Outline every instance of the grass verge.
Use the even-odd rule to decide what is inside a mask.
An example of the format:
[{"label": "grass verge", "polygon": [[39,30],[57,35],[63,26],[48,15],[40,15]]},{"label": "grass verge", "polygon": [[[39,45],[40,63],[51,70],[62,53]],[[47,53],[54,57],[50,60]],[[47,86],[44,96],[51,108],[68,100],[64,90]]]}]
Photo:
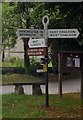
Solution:
[{"label": "grass verge", "polygon": [[[29,75],[31,74],[6,74],[1,76],[2,78],[1,80],[0,78],[0,83],[5,84],[11,84],[16,82],[20,82],[23,83],[21,82],[25,83],[32,82],[30,83],[37,82],[45,82],[45,77],[43,76],[44,77]],[[58,74],[48,74],[48,78],[49,82],[53,82],[51,81],[55,82],[58,81]],[[72,75],[63,76],[63,80],[67,80],[78,79],[80,79],[80,77],[77,77],[75,78],[75,75],[74,74]],[[77,75],[78,75],[78,74],[77,73]]]},{"label": "grass verge", "polygon": [[2,84],[11,84],[16,82],[20,83],[18,82],[24,83],[26,83],[31,82],[29,83],[38,82],[44,82],[45,81],[44,78],[30,75],[28,74],[5,74],[7,75],[2,75]]},{"label": "grass verge", "polygon": [[49,108],[45,107],[45,98],[44,94],[43,96],[37,96],[21,95],[11,94],[3,95],[2,98],[2,115],[4,119],[2,120],[6,120],[6,118],[56,118],[61,120],[65,119],[66,120],[69,118],[73,120],[73,119],[77,120],[81,120],[80,119],[82,115],[82,108],[81,104],[80,97],[79,93],[75,94],[76,93],[72,93],[70,94],[64,94],[62,98],[58,98],[60,97],[57,95],[49,95]]}]

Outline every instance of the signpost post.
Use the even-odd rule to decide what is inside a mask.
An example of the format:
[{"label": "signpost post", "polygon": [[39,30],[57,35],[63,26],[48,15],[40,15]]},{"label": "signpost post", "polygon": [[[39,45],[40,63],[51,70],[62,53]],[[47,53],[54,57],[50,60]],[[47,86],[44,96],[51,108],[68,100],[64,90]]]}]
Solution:
[{"label": "signpost post", "polygon": [[45,36],[45,41],[47,54],[46,59],[47,59],[46,62],[46,69],[47,67],[46,74],[46,107],[50,106],[49,105],[49,100],[48,96],[49,98],[48,93],[48,43],[47,45],[48,37],[48,31],[47,33],[48,28],[49,20],[48,16],[44,16],[42,20],[43,26],[44,24]]}]

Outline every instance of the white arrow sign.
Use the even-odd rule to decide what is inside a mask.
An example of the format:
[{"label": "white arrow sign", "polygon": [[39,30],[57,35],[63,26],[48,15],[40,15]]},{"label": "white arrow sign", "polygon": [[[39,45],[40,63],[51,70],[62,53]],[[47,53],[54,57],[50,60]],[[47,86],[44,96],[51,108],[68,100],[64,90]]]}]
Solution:
[{"label": "white arrow sign", "polygon": [[79,34],[78,30],[76,29],[48,29],[48,38],[77,38]]},{"label": "white arrow sign", "polygon": [[40,29],[18,29],[17,34],[18,37],[23,38],[44,38],[44,33],[45,35],[44,30]]},{"label": "white arrow sign", "polygon": [[[48,38],[77,38],[79,35],[79,31],[76,29],[49,29],[47,30],[48,36]],[[17,34],[18,37],[23,38],[45,38],[45,33],[44,29],[18,29]]]},{"label": "white arrow sign", "polygon": [[37,47],[35,48],[40,47],[46,47],[45,43],[45,39],[41,38],[43,39],[29,39],[28,46],[29,44],[29,48],[34,48]]}]

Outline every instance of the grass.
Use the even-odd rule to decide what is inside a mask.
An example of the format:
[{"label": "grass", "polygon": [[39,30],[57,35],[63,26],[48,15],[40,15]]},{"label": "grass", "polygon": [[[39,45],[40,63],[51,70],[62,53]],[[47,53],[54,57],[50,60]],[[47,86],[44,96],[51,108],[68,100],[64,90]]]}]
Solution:
[{"label": "grass", "polygon": [[37,96],[21,95],[12,94],[4,95],[2,97],[2,106],[3,106],[2,110],[2,114],[3,118],[67,118],[65,119],[70,118],[75,118],[75,120],[80,120],[81,114],[82,116],[81,107],[81,103],[79,95],[79,93],[75,94],[77,93],[73,93],[69,94],[64,94],[61,100],[58,95],[50,95],[49,98],[49,108],[45,107],[45,98],[44,94],[43,96]]},{"label": "grass", "polygon": [[[5,74],[7,75],[2,75],[2,84],[11,84],[16,82],[20,82],[23,83],[21,82],[26,83],[31,82],[29,83],[38,82],[44,82],[45,81],[44,78],[30,75],[28,74]],[[0,80],[1,80],[1,79],[0,78]]]},{"label": "grass", "polygon": [[[45,82],[45,77],[35,76],[27,74],[6,74],[1,76],[0,74],[0,79],[1,77],[0,82],[0,83],[5,84],[11,84],[17,82],[21,82],[25,83],[29,82],[33,83],[34,82]],[[71,75],[63,76],[63,80],[67,80],[71,79],[69,80],[76,79],[80,79],[80,77],[75,77],[80,75],[79,74],[79,73],[74,74],[74,73]],[[54,82],[58,81],[58,74],[50,74],[49,72],[48,77],[48,81],[50,82],[54,81],[52,82],[56,81]]]},{"label": "grass", "polygon": [[[10,83],[11,84],[15,82],[40,82],[45,81],[45,78],[44,77],[42,78],[38,76],[37,78],[37,76],[27,75],[21,74],[23,75],[19,74],[5,74],[7,75],[2,75],[2,83],[5,84],[9,84]],[[63,75],[63,80],[64,80],[71,79],[69,80],[75,79],[79,79],[80,77],[80,72],[78,71],[79,72],[74,72],[70,74],[66,75]],[[48,76],[49,81],[51,82],[54,81],[52,82],[57,81],[58,81],[58,74],[49,73]],[[2,63],[3,68],[4,67],[15,67],[16,65],[16,63],[12,64],[14,63],[9,62],[5,61],[7,62],[3,62],[1,63],[0,61],[0,67]],[[52,67],[51,61],[48,65],[50,67]],[[20,65],[18,62],[18,67]],[[1,84],[1,80],[0,78],[0,82]],[[19,59],[18,59],[19,61],[21,60]],[[21,62],[23,62],[22,60]]]}]

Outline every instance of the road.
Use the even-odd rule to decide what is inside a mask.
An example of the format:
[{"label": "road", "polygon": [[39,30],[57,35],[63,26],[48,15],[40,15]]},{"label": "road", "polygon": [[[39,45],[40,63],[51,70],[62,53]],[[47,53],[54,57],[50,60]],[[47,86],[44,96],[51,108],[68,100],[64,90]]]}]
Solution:
[{"label": "road", "polygon": [[[63,89],[62,90],[63,93],[77,92],[80,92],[81,80],[79,79],[75,79],[73,80],[67,80],[63,81],[62,86]],[[3,94],[14,93],[14,90],[15,86],[11,86],[13,85],[9,86],[0,86],[0,94]],[[58,94],[58,82],[50,82],[49,85],[49,94]],[[32,86],[31,85],[22,86],[24,87],[24,90],[25,94],[31,95],[32,93]],[[42,92],[45,93],[45,85],[41,85]]]}]

